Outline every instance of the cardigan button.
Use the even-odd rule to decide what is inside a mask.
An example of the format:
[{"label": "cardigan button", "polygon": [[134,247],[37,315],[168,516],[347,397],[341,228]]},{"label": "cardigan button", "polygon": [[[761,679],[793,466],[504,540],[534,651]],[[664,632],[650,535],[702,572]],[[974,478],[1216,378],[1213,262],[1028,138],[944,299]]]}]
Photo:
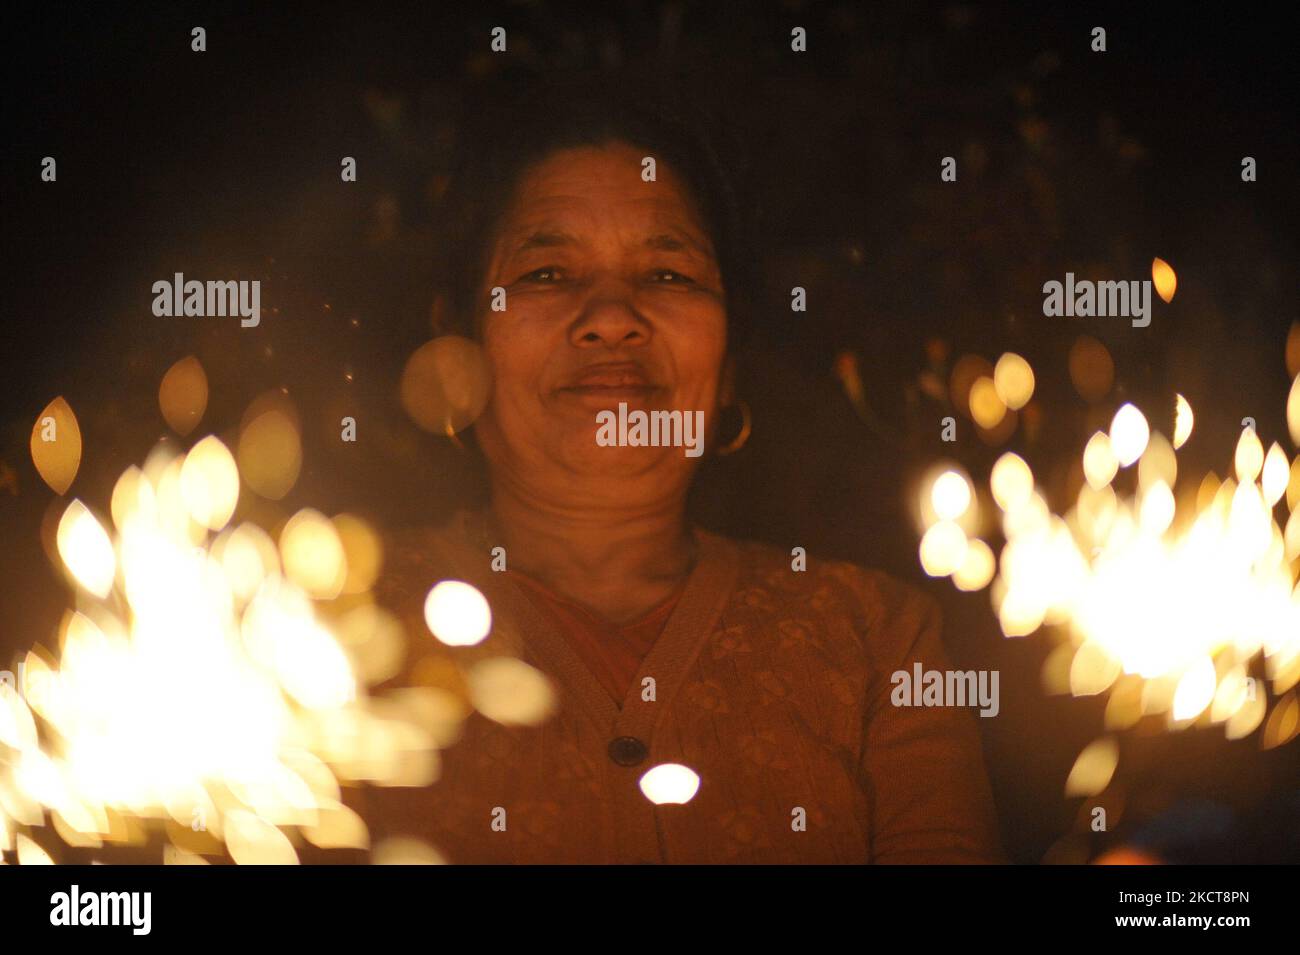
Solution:
[{"label": "cardigan button", "polygon": [[607,751],[610,758],[619,765],[629,767],[637,765],[646,759],[648,749],[645,743],[636,737],[624,736],[613,739],[608,745]]}]

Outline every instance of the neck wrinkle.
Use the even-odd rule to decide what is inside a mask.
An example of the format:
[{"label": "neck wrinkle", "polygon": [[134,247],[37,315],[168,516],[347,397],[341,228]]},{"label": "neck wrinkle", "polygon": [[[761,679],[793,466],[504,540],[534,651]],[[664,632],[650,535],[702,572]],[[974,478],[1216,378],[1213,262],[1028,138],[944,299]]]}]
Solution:
[{"label": "neck wrinkle", "polygon": [[684,578],[695,564],[697,545],[685,518],[685,495],[678,495],[640,513],[605,514],[550,508],[523,501],[498,484],[487,507],[482,512],[486,532],[505,548],[512,565],[551,585],[557,579],[587,577],[593,581],[622,577],[653,579]]}]

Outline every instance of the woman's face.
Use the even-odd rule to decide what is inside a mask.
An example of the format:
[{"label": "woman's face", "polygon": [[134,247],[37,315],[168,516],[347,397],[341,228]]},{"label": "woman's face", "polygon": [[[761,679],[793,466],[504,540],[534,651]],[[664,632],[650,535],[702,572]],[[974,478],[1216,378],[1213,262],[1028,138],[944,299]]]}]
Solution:
[{"label": "woman's face", "polygon": [[[726,349],[726,315],[720,271],[711,242],[683,185],[665,164],[658,164],[656,182],[642,181],[642,151],[620,142],[557,151],[526,172],[495,234],[481,299],[484,347],[493,375],[492,398],[478,426],[480,442],[494,471],[504,467],[515,479],[527,482],[588,476],[687,482],[694,462],[681,447],[604,447],[597,444],[597,413],[626,404],[629,410],[703,411],[707,430],[712,431]],[[505,288],[505,310],[490,309],[491,288]]]}]

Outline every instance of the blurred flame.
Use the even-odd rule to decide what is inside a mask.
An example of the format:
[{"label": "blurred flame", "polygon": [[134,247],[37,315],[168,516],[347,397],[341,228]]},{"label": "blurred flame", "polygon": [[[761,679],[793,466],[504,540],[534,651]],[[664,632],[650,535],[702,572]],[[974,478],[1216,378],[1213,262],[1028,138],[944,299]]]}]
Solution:
[{"label": "blurred flame", "polygon": [[[978,379],[988,378],[988,387],[992,389],[992,380],[993,368],[988,361],[979,356],[967,354],[960,357],[953,365],[949,378],[949,390],[952,406],[964,414],[970,414],[973,387]],[[1000,403],[994,388],[993,397]]]},{"label": "blurred flame", "polygon": [[1019,355],[1008,352],[1001,356],[995,366],[994,383],[997,395],[1009,409],[1018,410],[1026,405],[1033,396],[1035,385],[1035,376],[1029,363]]},{"label": "blurred flame", "polygon": [[1239,483],[1246,483],[1253,482],[1260,475],[1264,459],[1264,453],[1262,443],[1253,429],[1248,427],[1244,429],[1240,437],[1235,451],[1234,462],[1236,476]]},{"label": "blurred flame", "polygon": [[382,550],[378,535],[366,522],[352,515],[340,514],[333,519],[333,524],[343,550],[343,556],[346,573],[342,588],[343,594],[355,594],[367,592],[378,578],[382,562]]},{"label": "blurred flame", "polygon": [[1293,444],[1300,447],[1300,373],[1295,378],[1289,396],[1286,411],[1289,432]]},{"label": "blurred flame", "polygon": [[239,437],[236,455],[243,480],[259,495],[270,500],[281,500],[297,482],[302,463],[301,433],[296,414],[291,405],[277,394],[272,393],[256,400],[246,413]]},{"label": "blurred flame", "polygon": [[1177,721],[1194,719],[1210,706],[1215,697],[1217,688],[1214,664],[1209,656],[1203,656],[1188,666],[1179,679],[1174,694],[1172,706],[1172,718]]},{"label": "blurred flame", "polygon": [[972,493],[969,483],[962,474],[949,470],[940,475],[933,485],[931,499],[935,512],[941,519],[954,521],[965,513],[971,502]]},{"label": "blurred flame", "polygon": [[[203,856],[226,850],[236,863],[291,864],[299,861],[289,826],[317,847],[366,849],[370,838],[363,820],[341,802],[341,781],[365,781],[378,785],[427,786],[440,772],[438,748],[457,741],[470,704],[447,691],[418,686],[377,696],[367,690],[400,671],[407,641],[400,622],[367,598],[383,560],[378,534],[351,514],[330,519],[308,507],[292,515],[275,538],[253,522],[232,523],[243,479],[262,497],[278,498],[292,488],[301,463],[296,417],[287,402],[270,395],[249,408],[234,456],[215,436],[204,437],[183,455],[165,441],[150,453],[143,467],[126,468],[113,487],[110,506],[113,534],[78,498],[58,516],[52,553],[83,593],[59,625],[57,657],[35,647],[21,661],[17,683],[0,679],[0,850],[15,850],[21,864],[49,863],[50,855],[25,832],[47,822],[67,846],[145,845],[151,829],[165,826],[167,864],[203,863]],[[461,678],[484,715],[503,723],[533,725],[547,718],[559,704],[544,675],[516,659],[481,660]],[[444,642],[477,643],[491,630],[487,600],[467,584],[448,580],[430,593],[429,624]],[[374,861],[444,861],[430,848],[391,842],[375,848]],[[47,450],[33,445],[34,456],[52,486],[71,479],[75,464],[57,481]],[[63,454],[77,430],[52,403]],[[341,597],[340,606],[321,615],[317,608]],[[174,376],[163,395],[179,387]]]},{"label": "blurred flame", "polygon": [[30,448],[34,465],[43,480],[59,495],[63,495],[71,485],[78,471],[82,452],[82,441],[76,416],[62,396],[52,400],[38,416],[32,430]]},{"label": "blurred flame", "polygon": [[970,412],[973,419],[980,427],[990,430],[996,428],[1007,414],[1008,408],[1000,396],[993,379],[986,377],[980,377],[973,384],[970,391]]},{"label": "blurred flame", "polygon": [[78,499],[74,499],[65,511],[58,525],[57,538],[58,551],[67,568],[78,584],[98,597],[105,598],[112,588],[116,567],[116,561],[112,544],[102,525]]},{"label": "blurred flame", "polygon": [[[1266,451],[1254,429],[1244,429],[1234,452],[1234,476],[1221,482],[1212,472],[1188,485],[1195,493],[1173,494],[1179,471],[1176,451],[1192,432],[1191,408],[1178,396],[1174,443],[1149,429],[1145,416],[1131,403],[1117,409],[1108,432],[1093,433],[1083,452],[1084,482],[1072,507],[1060,516],[1051,511],[1025,460],[1010,452],[998,458],[988,477],[1005,538],[1000,556],[955,520],[965,479],[958,464],[930,472],[919,555],[923,570],[933,576],[949,576],[962,591],[988,586],[998,621],[1006,637],[1024,637],[1051,626],[1062,638],[1043,666],[1046,688],[1079,696],[1108,694],[1104,720],[1109,731],[1128,729],[1144,717],[1160,716],[1170,729],[1218,723],[1231,740],[1262,730],[1261,746],[1281,746],[1300,734],[1300,582],[1300,456],[1292,463],[1277,442]],[[1109,737],[1082,752],[1066,787],[1071,795],[1096,794],[1107,786],[1118,758],[1118,745]],[[1136,493],[1123,495],[1111,486],[1119,469],[1137,463]],[[1259,657],[1278,703],[1270,710],[1268,692],[1247,675]],[[1300,380],[1293,386],[1288,413],[1300,425]],[[1273,510],[1284,498],[1291,513],[1279,527]]]},{"label": "blurred flame", "polygon": [[186,436],[198,425],[206,409],[208,398],[208,382],[202,366],[195,357],[189,356],[174,363],[165,374],[159,387],[159,404],[164,418],[171,429],[182,437]]},{"label": "blurred flame", "polygon": [[313,845],[323,849],[368,849],[370,845],[369,833],[364,821],[353,810],[338,802],[328,802],[319,806],[317,822],[303,828],[303,834]]},{"label": "blurred flame", "polygon": [[1286,744],[1295,739],[1300,732],[1300,702],[1294,692],[1289,692],[1280,699],[1269,715],[1260,745],[1264,749],[1272,749]]},{"label": "blurred flame", "polygon": [[552,685],[541,672],[518,659],[505,657],[484,659],[473,666],[468,675],[471,697],[476,708],[485,716],[503,725],[538,725],[555,712],[557,701]]},{"label": "blurred flame", "polygon": [[1270,508],[1278,503],[1286,492],[1289,481],[1289,463],[1280,445],[1274,442],[1266,455],[1262,470],[1261,489],[1266,503]]},{"label": "blurred flame", "polygon": [[1105,432],[1096,432],[1084,448],[1083,465],[1085,477],[1089,485],[1095,489],[1099,489],[1109,485],[1118,471],[1119,462],[1114,451],[1110,437]]},{"label": "blurred flame", "polygon": [[1162,482],[1168,488],[1175,487],[1178,470],[1177,458],[1172,445],[1159,431],[1151,433],[1147,446],[1138,462],[1138,487],[1144,491]]},{"label": "blurred flame", "polygon": [[296,852],[283,832],[256,814],[240,809],[234,809],[226,817],[226,843],[232,857],[237,864],[274,865],[297,864],[299,860]]},{"label": "blurred flame", "polygon": [[373,857],[374,865],[436,865],[445,864],[445,860],[437,850],[422,841],[408,837],[390,837],[376,846]]},{"label": "blurred flame", "polygon": [[17,853],[19,864],[24,865],[53,865],[54,862],[50,855],[35,842],[23,834],[17,834]]},{"label": "blurred flame", "polygon": [[961,567],[965,559],[967,540],[965,533],[960,526],[951,521],[939,521],[930,527],[923,536],[920,546],[920,556],[922,567],[928,575],[938,577],[953,574]]},{"label": "blurred flame", "polygon": [[339,595],[347,578],[346,556],[342,541],[333,523],[323,515],[313,509],[302,509],[287,522],[280,535],[280,553],[286,576],[314,598],[331,599]]},{"label": "blurred flame", "polygon": [[1120,467],[1128,467],[1140,458],[1146,448],[1151,433],[1145,417],[1133,404],[1124,404],[1116,413],[1110,426],[1109,437],[1114,454]]},{"label": "blurred flame", "polygon": [[991,489],[996,503],[1005,511],[1021,508],[1028,502],[1033,493],[1034,479],[1031,470],[1025,461],[1016,454],[1008,452],[1002,455],[995,464],[992,470],[990,480]]},{"label": "blurred flame", "polygon": [[180,493],[191,518],[210,530],[220,531],[232,517],[238,499],[239,477],[233,456],[215,436],[208,436],[196,444],[185,457],[180,472]]},{"label": "blurred flame", "polygon": [[1172,267],[1162,259],[1158,257],[1153,259],[1151,269],[1153,282],[1157,293],[1163,301],[1167,303],[1171,302],[1176,292],[1177,282],[1176,274]]},{"label": "blurred flame", "polygon": [[965,591],[977,591],[987,587],[993,578],[996,568],[996,558],[988,544],[977,538],[969,541],[960,565],[952,576],[954,585],[959,589]]},{"label": "blurred flame", "polygon": [[1173,446],[1175,450],[1182,447],[1190,437],[1194,428],[1194,414],[1191,405],[1183,395],[1179,394],[1176,397],[1175,424]]},{"label": "blurred flame", "polygon": [[1108,786],[1117,766],[1119,753],[1117,741],[1112,737],[1105,737],[1088,745],[1077,758],[1068,776],[1065,787],[1066,797],[1098,795]]}]

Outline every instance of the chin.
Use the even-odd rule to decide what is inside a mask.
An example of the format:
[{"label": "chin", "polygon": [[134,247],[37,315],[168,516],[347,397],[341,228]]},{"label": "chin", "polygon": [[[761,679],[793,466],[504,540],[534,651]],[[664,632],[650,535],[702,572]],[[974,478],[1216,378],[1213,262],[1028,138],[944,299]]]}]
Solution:
[{"label": "chin", "polygon": [[666,460],[686,461],[681,448],[667,447],[598,447],[592,433],[565,440],[563,459],[570,470],[590,475],[612,478],[635,477],[663,466]]}]

